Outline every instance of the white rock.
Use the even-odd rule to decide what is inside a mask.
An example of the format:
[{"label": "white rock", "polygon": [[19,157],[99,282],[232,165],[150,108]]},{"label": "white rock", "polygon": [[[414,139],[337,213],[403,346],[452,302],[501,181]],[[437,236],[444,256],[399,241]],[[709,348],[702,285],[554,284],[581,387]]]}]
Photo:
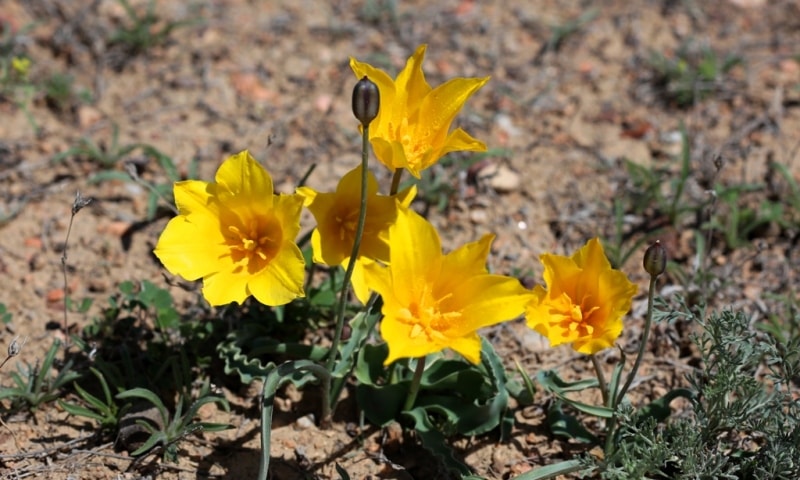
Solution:
[{"label": "white rock", "polygon": [[295,427],[299,430],[307,430],[314,427],[314,419],[312,413],[301,417],[297,419],[295,423]]},{"label": "white rock", "polygon": [[496,173],[489,178],[489,184],[497,193],[507,193],[518,190],[520,187],[521,182],[520,175],[505,165],[500,165],[497,169]]}]

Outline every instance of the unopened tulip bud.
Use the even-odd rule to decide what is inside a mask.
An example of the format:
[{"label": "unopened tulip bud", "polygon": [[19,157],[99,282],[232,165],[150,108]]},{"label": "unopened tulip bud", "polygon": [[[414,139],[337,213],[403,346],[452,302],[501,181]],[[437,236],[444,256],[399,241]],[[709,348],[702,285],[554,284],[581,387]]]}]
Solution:
[{"label": "unopened tulip bud", "polygon": [[360,121],[363,126],[368,126],[371,121],[375,119],[378,113],[380,104],[380,97],[379,90],[376,84],[364,76],[354,87],[352,99],[352,107],[355,117]]},{"label": "unopened tulip bud", "polygon": [[645,252],[643,260],[643,266],[646,272],[652,277],[656,277],[664,273],[666,266],[667,256],[665,248],[660,243],[657,239]]}]

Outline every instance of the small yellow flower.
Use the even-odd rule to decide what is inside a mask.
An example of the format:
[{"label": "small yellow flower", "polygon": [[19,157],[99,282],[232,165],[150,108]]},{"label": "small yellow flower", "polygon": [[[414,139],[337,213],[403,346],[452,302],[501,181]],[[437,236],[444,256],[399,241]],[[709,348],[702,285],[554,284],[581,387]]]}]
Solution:
[{"label": "small yellow flower", "polygon": [[[314,261],[328,265],[337,265],[346,264],[352,252],[360,209],[361,197],[360,193],[362,169],[360,165],[342,177],[334,193],[320,193],[309,187],[298,188],[297,192],[305,197],[305,205],[316,219],[317,227],[312,233],[311,241],[314,254]],[[363,266],[367,259],[385,263],[389,263],[389,227],[396,221],[398,209],[408,208],[416,193],[416,187],[412,187],[392,196],[379,195],[377,181],[372,173],[368,171],[367,192],[367,212],[357,264],[352,281],[356,295],[364,303],[368,297],[369,289],[363,276]]]},{"label": "small yellow flower", "polygon": [[486,151],[486,145],[472,137],[460,128],[449,133],[451,124],[469,97],[484,85],[490,78],[454,78],[434,89],[426,82],[422,69],[426,45],[420,45],[394,81],[383,71],[351,58],[350,65],[357,78],[367,77],[379,86],[381,102],[377,118],[370,124],[369,133],[374,152],[379,161],[391,169],[405,168],[418,179],[421,171],[431,166],[447,153],[455,151]]},{"label": "small yellow flower", "polygon": [[194,180],[177,182],[174,187],[174,196],[180,214],[170,221],[161,235],[154,252],[170,272],[190,280],[203,279],[203,295],[211,305],[222,305],[233,302],[241,303],[252,294],[262,304],[273,306],[285,304],[298,297],[304,296],[303,285],[305,266],[301,251],[294,242],[300,228],[299,221],[303,200],[300,195],[274,195],[271,176],[246,150],[228,158],[217,170],[214,183]]},{"label": "small yellow flower", "polygon": [[443,256],[439,237],[434,227],[423,218],[411,210],[399,212],[396,222],[390,229],[390,263],[387,268],[372,264],[365,267],[369,285],[383,297],[383,318],[380,329],[389,349],[386,365],[400,358],[422,357],[449,348],[461,354],[474,365],[480,362],[481,344],[477,329],[512,319],[522,314],[531,297],[530,293],[514,278],[488,273],[485,266],[494,235],[486,235],[479,241],[467,244]]},{"label": "small yellow flower", "polygon": [[12,67],[19,77],[26,78],[28,74],[30,67],[31,63],[30,59],[23,57],[12,57]]},{"label": "small yellow flower", "polygon": [[633,297],[637,291],[637,286],[631,282],[623,272],[612,268],[598,239],[594,237],[571,257],[549,254],[540,255],[540,260],[545,267],[544,278],[547,289],[538,284],[533,290],[534,298],[526,309],[526,319],[529,326],[548,338],[552,346],[569,343],[580,353],[591,354],[612,346],[621,333],[623,325],[622,318],[630,309]]},{"label": "small yellow flower", "polygon": [[[312,234],[311,239],[315,262],[323,263],[327,265],[340,265],[350,258],[352,251],[360,209],[361,195],[360,195],[362,168],[360,165],[342,177],[334,193],[320,193],[309,187],[298,188],[297,192],[305,197],[305,205],[317,220],[317,227]],[[373,174],[368,171],[367,194],[367,214],[360,248],[359,256],[383,262],[389,262],[388,230],[396,219],[398,209],[407,207],[413,199],[417,189],[406,190],[395,196],[378,195],[378,184]]]}]

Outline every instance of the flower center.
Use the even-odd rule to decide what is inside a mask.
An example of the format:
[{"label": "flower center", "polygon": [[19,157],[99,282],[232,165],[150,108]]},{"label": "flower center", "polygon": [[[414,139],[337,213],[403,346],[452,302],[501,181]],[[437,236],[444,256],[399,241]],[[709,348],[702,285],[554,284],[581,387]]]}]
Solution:
[{"label": "flower center", "polygon": [[244,259],[250,268],[258,269],[271,261],[277,253],[280,242],[280,230],[266,220],[252,219],[240,228],[229,224],[228,231],[232,234],[229,238],[229,244],[235,261],[238,262]]},{"label": "flower center", "polygon": [[403,150],[406,156],[406,160],[411,167],[419,168],[422,157],[428,147],[426,147],[430,142],[428,138],[430,130],[421,131],[419,128],[413,129],[409,126],[409,122],[407,117],[403,117],[402,121],[395,127],[391,122],[389,125],[389,130],[395,140],[403,146]]},{"label": "flower center", "polygon": [[441,302],[445,300],[449,294],[443,298],[435,299],[426,285],[425,289],[416,301],[411,301],[407,311],[407,318],[404,320],[412,324],[412,330],[410,335],[412,339],[416,338],[423,334],[432,341],[443,340],[446,332],[462,315],[458,312],[442,312],[440,309]]},{"label": "flower center", "polygon": [[352,242],[356,232],[358,223],[358,210],[353,211],[352,209],[348,209],[344,214],[337,214],[335,219],[339,227],[339,241],[345,241]]},{"label": "flower center", "polygon": [[562,327],[569,332],[569,336],[575,338],[579,338],[592,335],[595,329],[592,320],[593,313],[600,308],[590,303],[591,297],[587,295],[582,298],[580,304],[574,304],[571,299],[567,296],[568,307],[564,314],[562,322]]}]

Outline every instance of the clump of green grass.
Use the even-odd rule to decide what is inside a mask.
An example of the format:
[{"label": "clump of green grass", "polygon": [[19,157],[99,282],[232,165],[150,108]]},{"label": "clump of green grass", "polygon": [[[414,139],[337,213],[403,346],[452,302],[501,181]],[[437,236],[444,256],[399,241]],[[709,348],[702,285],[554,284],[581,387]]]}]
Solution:
[{"label": "clump of green grass", "polygon": [[178,400],[175,411],[171,413],[156,393],[144,388],[135,388],[121,393],[115,396],[119,399],[139,399],[151,404],[156,408],[159,418],[157,424],[143,420],[137,420],[137,424],[146,430],[149,436],[139,448],[131,452],[131,456],[141,456],[156,447],[160,447],[163,451],[164,460],[175,462],[178,458],[178,443],[187,436],[201,432],[214,432],[232,428],[229,424],[202,422],[195,420],[199,410],[203,405],[214,403],[222,407],[226,412],[231,410],[228,402],[222,397],[211,395],[206,382],[197,399],[185,405],[187,400],[181,396]]},{"label": "clump of green grass", "polygon": [[67,113],[73,111],[75,106],[82,103],[90,103],[92,95],[88,90],[75,88],[74,77],[69,74],[56,72],[48,76],[41,85],[44,95],[45,102],[51,110],[57,113]]},{"label": "clump of green grass", "polygon": [[[60,384],[64,387],[58,404],[70,414],[95,422],[98,429],[97,439],[118,439],[118,447],[127,449],[137,457],[159,452],[166,461],[177,461],[179,441],[199,432],[213,432],[228,428],[227,424],[203,422],[196,420],[199,407],[214,402],[226,411],[230,410],[227,401],[212,390],[210,378],[214,349],[223,340],[226,324],[208,316],[208,312],[199,306],[186,314],[180,314],[169,291],[147,281],[121,283],[118,293],[111,296],[101,315],[92,319],[79,336],[73,336],[70,355],[71,376]],[[154,418],[145,418],[139,414],[143,405],[154,412]]]},{"label": "clump of green grass", "polygon": [[11,403],[11,411],[27,410],[34,411],[46,404],[59,398],[63,389],[81,375],[73,369],[73,363],[69,360],[54,372],[56,365],[56,355],[61,346],[61,342],[55,341],[48,350],[42,362],[37,361],[33,364],[27,363],[20,364],[17,370],[10,373],[14,386],[0,388],[0,399],[9,399]]},{"label": "clump of green grass", "polygon": [[730,90],[727,84],[731,71],[743,62],[742,57],[734,54],[727,54],[723,56],[708,46],[698,46],[688,42],[679,48],[675,54],[669,56],[655,51],[649,60],[649,67],[653,71],[655,84],[663,93],[667,101],[681,108],[685,108],[713,95],[724,93]]},{"label": "clump of green grass", "polygon": [[154,48],[165,45],[176,29],[196,23],[196,20],[173,21],[163,21],[157,13],[155,0],[150,0],[142,13],[127,0],[117,0],[126,13],[126,20],[111,35],[108,42],[110,49],[115,54],[111,56],[111,65],[117,70],[121,70],[130,59],[148,52]]},{"label": "clump of green grass", "polygon": [[97,369],[93,367],[89,367],[89,371],[98,382],[102,393],[102,398],[95,395],[82,387],[76,381],[74,388],[76,393],[82,401],[83,405],[65,401],[61,399],[58,400],[59,406],[72,415],[84,417],[98,422],[101,431],[115,430],[119,423],[121,410],[114,400],[110,387],[103,374]]},{"label": "clump of green grass", "polygon": [[[119,139],[119,128],[114,125],[110,145],[105,145],[88,138],[83,138],[75,146],[64,151],[53,157],[52,161],[56,163],[64,161],[69,158],[76,158],[94,163],[100,166],[103,170],[95,174],[88,180],[92,183],[112,181],[132,182],[140,185],[148,191],[146,219],[150,220],[154,219],[160,206],[176,212],[172,195],[173,183],[183,179],[173,159],[153,146],[145,143],[138,143],[122,144]],[[136,153],[154,161],[165,177],[161,180],[156,182],[144,179],[139,174],[137,166],[131,160]],[[197,162],[193,159],[189,164],[188,173],[190,177],[196,175]],[[122,163],[122,170],[116,169]]]},{"label": "clump of green grass", "polygon": [[[627,159],[623,159],[625,171],[624,182],[620,187],[624,193],[613,198],[612,213],[614,222],[612,238],[607,242],[609,259],[613,265],[622,265],[646,243],[652,238],[656,238],[665,228],[684,228],[695,224],[707,202],[697,202],[688,195],[687,187],[693,175],[689,133],[682,127],[681,132],[681,151],[675,161],[661,165],[643,166]],[[630,215],[641,220],[640,224],[626,230],[626,220]],[[637,238],[645,230],[648,235]]]},{"label": "clump of green grass", "polygon": [[0,323],[7,325],[12,321],[13,316],[11,312],[9,312],[7,307],[4,303],[0,302]]}]

